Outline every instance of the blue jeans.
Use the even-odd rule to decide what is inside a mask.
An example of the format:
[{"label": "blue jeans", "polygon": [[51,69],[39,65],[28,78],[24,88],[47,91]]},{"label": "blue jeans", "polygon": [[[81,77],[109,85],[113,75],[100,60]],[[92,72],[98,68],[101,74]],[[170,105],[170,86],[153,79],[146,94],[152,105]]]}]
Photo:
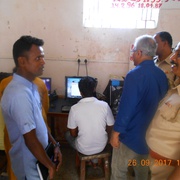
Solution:
[{"label": "blue jeans", "polygon": [[130,149],[125,145],[122,143],[120,143],[120,147],[116,149],[117,148],[113,148],[112,160],[111,167],[112,169],[111,180],[127,180],[127,178],[128,166],[132,166],[134,170],[135,174],[135,180],[147,180],[148,178],[149,166],[145,163],[148,158],[148,155],[141,155],[136,153]]}]

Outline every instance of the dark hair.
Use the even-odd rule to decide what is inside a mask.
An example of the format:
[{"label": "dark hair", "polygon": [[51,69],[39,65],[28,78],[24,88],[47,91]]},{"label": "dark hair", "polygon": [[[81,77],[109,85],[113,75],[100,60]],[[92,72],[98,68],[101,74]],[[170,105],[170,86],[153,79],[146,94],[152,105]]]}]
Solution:
[{"label": "dark hair", "polygon": [[92,77],[88,76],[87,76],[83,78],[79,81],[79,82],[78,84],[80,92],[81,92],[84,97],[92,97],[94,96],[94,92],[97,85],[97,80]]},{"label": "dark hair", "polygon": [[31,49],[32,45],[42,46],[44,45],[44,41],[41,39],[36,38],[31,36],[22,36],[14,43],[13,48],[13,55],[14,61],[17,67],[18,65],[18,57],[23,56],[25,56],[27,52]]},{"label": "dark hair", "polygon": [[158,37],[160,37],[162,41],[167,41],[170,47],[172,48],[172,46],[173,42],[172,37],[170,33],[165,31],[162,31],[155,34],[160,36]]}]

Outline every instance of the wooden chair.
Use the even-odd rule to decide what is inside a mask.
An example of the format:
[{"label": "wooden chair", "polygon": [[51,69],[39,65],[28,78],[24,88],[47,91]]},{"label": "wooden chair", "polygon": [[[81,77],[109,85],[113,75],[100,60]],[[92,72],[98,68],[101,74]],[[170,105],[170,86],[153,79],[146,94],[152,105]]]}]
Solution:
[{"label": "wooden chair", "polygon": [[80,167],[80,180],[85,180],[86,172],[86,162],[91,161],[89,160],[96,159],[101,160],[102,164],[103,162],[104,174],[104,178],[102,179],[109,180],[110,178],[110,160],[111,152],[110,147],[106,147],[102,152],[96,154],[90,155],[86,155],[79,153],[81,152],[76,152],[76,165],[79,169]]}]

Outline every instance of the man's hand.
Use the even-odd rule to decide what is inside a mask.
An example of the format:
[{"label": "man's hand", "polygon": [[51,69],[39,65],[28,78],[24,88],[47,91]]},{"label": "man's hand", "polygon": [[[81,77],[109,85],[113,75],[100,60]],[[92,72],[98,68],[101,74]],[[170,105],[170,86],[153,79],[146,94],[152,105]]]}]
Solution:
[{"label": "man's hand", "polygon": [[48,168],[49,177],[48,178],[49,180],[53,180],[55,172],[55,165],[54,163],[54,167],[52,167]]},{"label": "man's hand", "polygon": [[[49,179],[53,179],[55,172],[56,168],[55,165],[48,156],[45,151],[42,145],[39,141],[36,135],[36,129],[34,129],[29,132],[23,135],[24,137],[25,143],[28,148],[31,152],[36,158],[38,160],[45,166],[48,168],[49,174]],[[57,157],[59,155],[56,155],[56,159]]]},{"label": "man's hand", "polygon": [[120,145],[119,137],[120,133],[118,132],[112,131],[111,137],[110,140],[110,144],[111,144],[113,148],[118,148]]},{"label": "man's hand", "polygon": [[55,169],[57,172],[62,164],[62,155],[59,147],[58,146],[54,148],[54,160],[53,158],[54,163],[54,167],[52,168],[51,166],[48,170],[49,174],[49,180],[52,180],[54,177]]},{"label": "man's hand", "polygon": [[48,135],[49,141],[53,143],[55,148],[54,149],[54,160],[53,160],[56,167],[55,168],[57,172],[62,164],[62,155],[60,149],[60,147],[59,142],[58,144],[52,136],[50,132],[48,130]]},{"label": "man's hand", "polygon": [[[62,164],[62,155],[59,147],[58,146],[54,148],[54,161],[56,165],[56,170],[57,172]],[[56,163],[57,161],[57,165]]]}]

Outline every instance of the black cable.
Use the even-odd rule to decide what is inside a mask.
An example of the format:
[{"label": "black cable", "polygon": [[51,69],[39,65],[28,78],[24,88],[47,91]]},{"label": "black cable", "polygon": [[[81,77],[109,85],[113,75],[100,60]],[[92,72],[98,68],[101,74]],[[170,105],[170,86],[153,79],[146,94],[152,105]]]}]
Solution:
[{"label": "black cable", "polygon": [[85,62],[86,70],[86,76],[88,76],[88,72],[87,65],[87,59],[85,59],[84,62]]},{"label": "black cable", "polygon": [[78,62],[78,67],[77,76],[79,76],[80,63],[81,61],[79,58],[77,62]]}]

